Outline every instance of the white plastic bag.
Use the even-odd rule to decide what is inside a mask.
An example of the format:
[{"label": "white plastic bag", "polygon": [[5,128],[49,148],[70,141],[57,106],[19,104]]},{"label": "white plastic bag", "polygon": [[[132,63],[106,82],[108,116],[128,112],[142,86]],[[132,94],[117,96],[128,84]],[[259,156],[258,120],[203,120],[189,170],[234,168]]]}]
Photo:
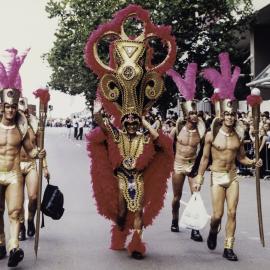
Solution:
[{"label": "white plastic bag", "polygon": [[189,201],[186,207],[183,212],[182,216],[181,217],[179,226],[182,228],[189,229],[199,230],[203,229],[206,225],[208,221],[209,217],[206,210],[200,194],[199,192],[194,192]]}]

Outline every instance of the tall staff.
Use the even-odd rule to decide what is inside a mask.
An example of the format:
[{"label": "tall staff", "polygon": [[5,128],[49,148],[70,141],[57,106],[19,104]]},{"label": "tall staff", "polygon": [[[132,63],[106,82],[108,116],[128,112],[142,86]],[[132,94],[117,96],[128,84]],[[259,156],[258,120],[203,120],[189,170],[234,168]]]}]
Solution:
[{"label": "tall staff", "polygon": [[[260,90],[256,88],[252,89],[251,94],[247,97],[247,101],[248,105],[252,108],[252,114],[254,130],[255,140],[255,155],[256,163],[259,159],[259,133],[260,111],[260,105],[262,101],[262,99],[260,95]],[[256,167],[256,186],[257,208],[258,216],[259,230],[260,238],[262,246],[265,247],[264,233],[263,226],[262,212],[261,201],[260,177],[260,168]]]},{"label": "tall staff", "polygon": [[[37,89],[33,94],[38,98],[39,98],[39,121],[38,142],[38,147],[41,149],[45,148],[44,147],[44,135],[47,112],[48,103],[50,99],[50,95],[48,89]],[[39,159],[39,165],[38,170],[39,174],[38,183],[38,191],[37,204],[36,225],[35,243],[34,248],[36,256],[37,257],[39,241],[40,221],[41,198],[42,188],[43,165],[43,159]]]}]

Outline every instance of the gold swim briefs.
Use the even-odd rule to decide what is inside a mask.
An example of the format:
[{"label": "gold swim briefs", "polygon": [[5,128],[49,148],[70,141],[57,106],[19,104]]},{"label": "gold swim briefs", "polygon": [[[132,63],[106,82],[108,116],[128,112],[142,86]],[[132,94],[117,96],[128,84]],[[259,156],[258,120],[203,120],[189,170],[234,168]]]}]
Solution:
[{"label": "gold swim briefs", "polygon": [[21,169],[22,173],[23,176],[24,174],[24,176],[28,174],[31,170],[37,170],[36,163],[36,161],[35,160],[32,160],[28,161],[21,161],[20,164]]},{"label": "gold swim briefs", "polygon": [[18,170],[13,170],[6,172],[1,172],[0,170],[0,184],[6,186],[10,184],[14,184],[17,183],[22,182],[22,175],[20,171]]},{"label": "gold swim briefs", "polygon": [[179,162],[176,160],[175,159],[174,166],[174,170],[175,174],[181,174],[188,175],[192,170],[193,166],[195,162],[195,161],[196,160],[193,159],[185,161],[181,160],[181,162]]},{"label": "gold swim briefs", "polygon": [[219,185],[225,188],[227,188],[234,182],[238,182],[236,169],[234,169],[230,171],[220,172],[212,171],[211,174],[211,186],[214,185]]}]

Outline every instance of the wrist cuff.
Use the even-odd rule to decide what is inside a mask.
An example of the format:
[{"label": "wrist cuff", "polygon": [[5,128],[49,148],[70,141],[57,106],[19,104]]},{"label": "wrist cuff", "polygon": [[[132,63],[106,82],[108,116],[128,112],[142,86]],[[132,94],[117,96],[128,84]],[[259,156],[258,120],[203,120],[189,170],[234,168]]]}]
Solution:
[{"label": "wrist cuff", "polygon": [[197,175],[196,179],[196,183],[202,185],[204,181],[204,176],[202,175]]},{"label": "wrist cuff", "polygon": [[38,148],[34,148],[34,150],[33,148],[29,154],[30,157],[34,159],[38,158],[39,151]]}]

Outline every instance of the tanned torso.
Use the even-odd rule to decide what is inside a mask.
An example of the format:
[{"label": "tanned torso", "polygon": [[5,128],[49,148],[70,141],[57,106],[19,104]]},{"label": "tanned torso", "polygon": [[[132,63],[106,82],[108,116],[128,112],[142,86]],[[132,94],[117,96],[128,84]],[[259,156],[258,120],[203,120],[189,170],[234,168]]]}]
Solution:
[{"label": "tanned torso", "polygon": [[212,164],[211,169],[214,171],[229,171],[233,169],[235,169],[235,160],[237,155],[240,148],[241,143],[237,134],[234,131],[230,136],[226,136],[219,131],[214,140],[212,143],[211,151],[212,157]]},{"label": "tanned torso", "polygon": [[[32,159],[25,151],[23,147],[21,149],[20,157],[21,161],[26,162],[31,161]],[[36,135],[35,135],[33,130],[31,129],[33,128],[28,128],[28,132],[30,137],[31,143],[34,145],[36,145]]]},{"label": "tanned torso", "polygon": [[197,129],[192,130],[192,132],[188,131],[187,127],[185,125],[181,130],[177,137],[176,148],[176,152],[175,159],[179,162],[197,158],[196,157],[197,147],[200,142],[200,138],[199,133]]},{"label": "tanned torso", "polygon": [[12,129],[5,129],[1,127],[0,128],[0,172],[6,172],[14,170],[19,169],[20,163],[20,151],[22,143],[22,139],[21,135],[19,131],[16,127]]}]

